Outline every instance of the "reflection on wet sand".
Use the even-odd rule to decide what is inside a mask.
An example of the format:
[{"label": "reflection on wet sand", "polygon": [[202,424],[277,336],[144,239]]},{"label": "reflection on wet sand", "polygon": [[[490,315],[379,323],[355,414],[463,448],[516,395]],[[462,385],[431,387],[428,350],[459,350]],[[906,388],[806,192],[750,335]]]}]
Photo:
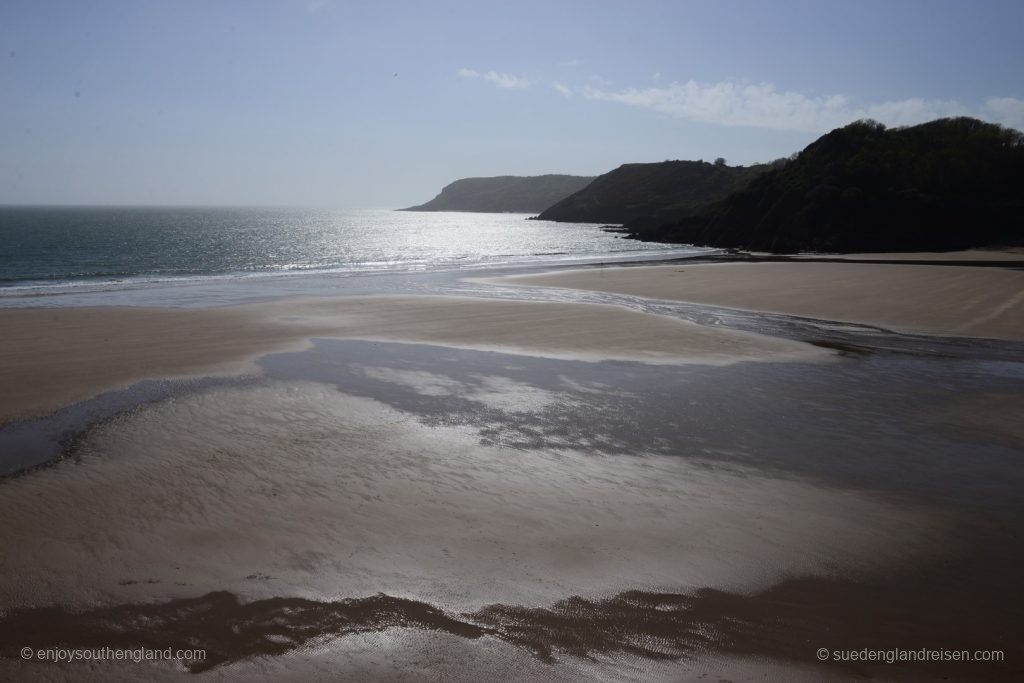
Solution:
[{"label": "reflection on wet sand", "polygon": [[34,606],[167,600],[227,589],[250,599],[285,595],[325,599],[377,593],[419,597],[447,609],[472,610],[485,603],[543,604],[571,595],[615,592],[640,587],[707,587],[757,589],[790,575],[827,575],[836,571],[869,572],[930,556],[946,532],[945,518],[930,507],[863,493],[824,488],[804,478],[768,476],[749,466],[694,457],[617,455],[570,447],[565,441],[530,450],[481,443],[481,428],[494,429],[495,412],[484,404],[483,424],[446,424],[313,382],[271,380],[260,386],[210,389],[160,402],[97,425],[75,444],[77,459],[5,482],[0,505],[0,544],[18,551],[0,556],[0,572],[20,579],[0,587],[4,605]]},{"label": "reflection on wet sand", "polygon": [[[220,592],[155,604],[128,604],[76,612],[60,607],[15,610],[0,619],[0,655],[15,658],[19,648],[112,648],[184,651],[203,648],[203,657],[178,663],[194,673],[260,656],[282,655],[293,650],[326,649],[336,639],[397,629],[436,631],[471,640],[492,638],[526,651],[544,663],[553,666],[568,659],[624,656],[642,661],[676,661],[710,654],[779,659],[805,664],[820,647],[830,651],[870,649],[1012,651],[1011,622],[989,607],[970,633],[962,631],[955,611],[967,606],[964,594],[947,596],[942,612],[934,612],[917,590],[904,594],[894,586],[821,579],[795,579],[747,596],[705,588],[688,594],[631,591],[603,599],[568,598],[545,608],[492,604],[470,613],[450,613],[424,602],[384,595],[324,602],[298,598],[276,597],[245,603],[232,593]],[[1014,662],[918,662],[896,668],[897,677],[956,673],[977,680],[1012,680],[1023,672]],[[887,665],[829,659],[818,665],[849,675],[880,674]]]},{"label": "reflection on wet sand", "polygon": [[[0,483],[0,574],[17,578],[2,586],[1,656],[16,658],[15,646],[205,648],[207,659],[188,664],[193,672],[246,671],[257,657],[295,653],[337,661],[337,647],[398,632],[430,634],[447,657],[469,659],[498,643],[530,661],[524,678],[602,675],[630,666],[630,677],[678,677],[686,662],[748,656],[812,668],[828,678],[953,676],[1013,680],[1022,604],[1015,595],[1022,476],[1013,442],[990,438],[984,428],[935,429],[934,416],[951,401],[1020,400],[1020,383],[1013,373],[983,361],[854,353],[829,363],[665,367],[632,362],[582,362],[417,344],[315,340],[310,349],[260,358],[260,376],[143,386],[98,398],[32,432],[72,459]],[[1004,664],[865,666],[813,659],[818,647],[1004,649]],[[446,671],[456,678],[473,678],[466,662]]]}]

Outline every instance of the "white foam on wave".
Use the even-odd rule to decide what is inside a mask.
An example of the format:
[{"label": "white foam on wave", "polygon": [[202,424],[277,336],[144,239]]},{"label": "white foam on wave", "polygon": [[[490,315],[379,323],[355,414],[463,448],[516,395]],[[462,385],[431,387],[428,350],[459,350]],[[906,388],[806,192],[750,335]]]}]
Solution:
[{"label": "white foam on wave", "polygon": [[[326,267],[306,267],[296,264],[284,264],[258,271],[160,276],[140,275],[114,279],[78,279],[47,281],[31,280],[0,287],[0,308],[9,307],[83,305],[67,299],[68,295],[121,293],[160,289],[165,291],[160,306],[174,301],[173,289],[209,285],[250,285],[272,284],[289,280],[296,281],[302,278],[416,274],[421,273],[455,273],[519,267],[579,265],[601,262],[615,263],[695,256],[715,250],[693,247],[677,247],[663,250],[641,249],[630,251],[551,255],[486,257],[470,262],[458,259],[424,260],[393,260],[369,261]],[[143,296],[136,305],[147,305]],[[97,305],[94,301],[84,305]]]}]

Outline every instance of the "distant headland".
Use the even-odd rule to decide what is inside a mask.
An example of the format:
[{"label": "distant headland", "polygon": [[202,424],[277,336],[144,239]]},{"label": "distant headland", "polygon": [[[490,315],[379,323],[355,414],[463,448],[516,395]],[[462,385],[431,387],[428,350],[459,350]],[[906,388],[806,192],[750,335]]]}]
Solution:
[{"label": "distant headland", "polygon": [[405,210],[428,211],[536,212],[540,220],[624,225],[624,235],[637,240],[784,253],[806,251],[831,252],[944,251],[984,247],[1024,247],[1024,133],[968,117],[939,119],[915,126],[891,128],[870,120],[857,121],[828,133],[790,157],[748,167],[728,165],[724,159],[625,164],[596,178],[560,175],[460,179],[447,186],[431,202]]},{"label": "distant headland", "polygon": [[744,187],[756,176],[770,168],[768,164],[747,167],[727,165],[723,158],[714,162],[673,160],[655,163],[628,163],[598,177],[584,188],[541,212],[537,219],[565,222],[632,224],[662,224],[691,215],[713,201],[723,198]]},{"label": "distant headland", "polygon": [[400,210],[407,211],[454,211],[500,213],[538,213],[588,185],[595,177],[549,174],[538,176],[523,177],[517,176],[477,177],[457,180],[444,187],[435,198],[426,203]]}]

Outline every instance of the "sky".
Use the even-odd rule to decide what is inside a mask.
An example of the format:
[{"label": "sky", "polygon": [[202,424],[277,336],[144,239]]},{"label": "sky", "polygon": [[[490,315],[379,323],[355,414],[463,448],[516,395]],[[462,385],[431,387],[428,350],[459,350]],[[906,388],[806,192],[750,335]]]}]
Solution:
[{"label": "sky", "polygon": [[0,5],[0,204],[263,205],[391,209],[428,200],[446,184],[461,177],[555,173],[597,175],[629,162],[723,158],[742,165],[789,156],[832,128],[866,116],[896,126],[964,113],[1024,130],[1024,2],[920,0],[784,2],[608,0],[358,2],[335,0],[126,0],[122,2],[4,0]]}]

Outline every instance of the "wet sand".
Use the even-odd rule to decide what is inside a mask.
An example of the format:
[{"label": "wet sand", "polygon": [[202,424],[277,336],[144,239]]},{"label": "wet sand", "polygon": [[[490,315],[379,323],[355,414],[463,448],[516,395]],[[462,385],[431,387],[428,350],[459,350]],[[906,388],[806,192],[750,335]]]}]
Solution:
[{"label": "wet sand", "polygon": [[659,299],[678,300],[726,307],[872,325],[898,331],[1024,341],[1024,271],[1003,268],[861,263],[740,263],[688,265],[684,262],[676,265],[622,268],[591,268],[536,275],[514,276],[490,281],[496,283],[579,289]]},{"label": "wet sand", "polygon": [[0,391],[0,422],[39,416],[63,405],[146,378],[241,373],[253,370],[252,360],[267,352],[304,346],[310,337],[420,341],[462,347],[595,360],[616,359],[664,363],[710,363],[823,357],[827,354],[806,344],[737,331],[711,328],[613,306],[486,300],[455,297],[395,297],[381,296],[293,300],[216,309],[149,309],[121,308],[55,309],[0,309],[0,386],[17,387],[17,391]]},{"label": "wet sand", "polygon": [[[0,545],[19,550],[0,559],[0,575],[21,578],[0,588],[0,603],[11,606],[128,602],[141,596],[165,601],[224,589],[251,599],[283,595],[323,599],[384,593],[417,597],[449,609],[468,610],[490,602],[544,605],[568,595],[616,592],[642,586],[711,587],[753,590],[792,574],[828,573],[830,565],[865,571],[929,552],[942,522],[932,510],[900,508],[869,496],[823,490],[803,482],[779,480],[742,467],[716,471],[676,458],[622,458],[570,447],[526,452],[481,444],[474,429],[422,424],[404,412],[318,384],[277,381],[265,387],[213,390],[160,403],[96,428],[74,448],[80,466],[68,463],[8,482],[0,506]],[[900,528],[880,537],[874,530],[886,519]],[[514,401],[520,387],[507,385],[507,400]]]},{"label": "wet sand", "polygon": [[[397,296],[282,301],[213,310],[96,309],[0,311],[7,336],[0,344],[5,393],[0,422],[28,414],[40,419],[73,399],[98,406],[87,424],[50,431],[61,460],[0,482],[0,678],[172,679],[187,671],[209,678],[300,680],[337,677],[550,680],[756,680],[768,675],[783,680],[1014,680],[1020,677],[1021,601],[1016,597],[1022,478],[1014,413],[1024,398],[1018,361],[922,354],[840,353],[805,343],[605,305]],[[21,647],[206,647],[206,661],[165,664],[56,665],[19,660]],[[856,664],[816,660],[818,649],[1004,649],[1004,663]],[[135,395],[130,384],[144,377],[210,376]],[[633,267],[647,285],[667,286],[658,268]]]},{"label": "wet sand", "polygon": [[[956,443],[892,431],[918,418],[886,404],[875,407],[834,383],[832,364],[731,366],[666,366],[570,361],[419,345],[319,340],[314,347],[261,358],[262,379],[252,385],[199,387],[100,421],[67,443],[69,457],[48,468],[2,482],[0,544],[15,551],[1,557],[2,603],[13,609],[0,619],[6,657],[15,657],[14,644],[131,647],[206,646],[211,658],[190,665],[192,671],[296,679],[334,664],[347,672],[373,670],[366,652],[391,653],[401,661],[417,643],[432,642],[436,659],[410,667],[429,677],[445,670],[463,680],[482,667],[528,678],[612,677],[653,679],[738,671],[755,678],[764,664],[743,665],[727,658],[768,657],[782,671],[822,673],[808,646],[1005,646],[1009,614],[992,605],[993,570],[1013,565],[987,551],[980,571],[974,553],[993,540],[992,531],[949,505],[952,492],[892,477],[917,457],[930,457],[929,479],[949,480],[937,467],[960,453]],[[1007,497],[958,477],[955,488],[972,499]],[[849,401],[850,424],[829,425],[826,417]],[[891,473],[870,455],[875,443],[888,448]],[[843,373],[854,388],[864,361],[852,359]],[[761,407],[798,394],[799,410]],[[865,426],[882,419],[885,438],[875,442]],[[21,663],[0,669],[30,674],[46,667]],[[967,614],[986,623],[962,632],[958,621]],[[791,424],[803,425],[810,443],[789,432]],[[864,470],[856,476],[847,469],[858,456]],[[831,678],[857,675],[840,665]],[[974,445],[976,469],[987,450]]]}]

